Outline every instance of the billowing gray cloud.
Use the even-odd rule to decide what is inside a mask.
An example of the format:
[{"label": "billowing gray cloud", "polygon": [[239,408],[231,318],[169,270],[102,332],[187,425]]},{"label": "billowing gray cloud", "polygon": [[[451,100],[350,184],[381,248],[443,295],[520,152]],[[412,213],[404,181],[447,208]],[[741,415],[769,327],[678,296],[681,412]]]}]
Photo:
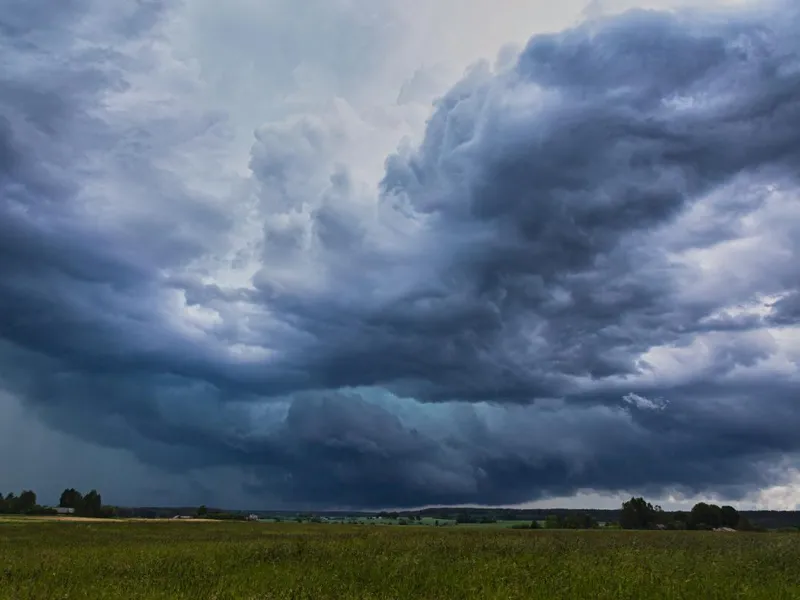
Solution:
[{"label": "billowing gray cloud", "polygon": [[[420,144],[406,143],[386,158],[379,187],[369,185],[357,149],[380,125],[413,108],[413,99],[367,115],[339,97],[324,110],[264,123],[254,134],[247,177],[226,161],[238,124],[196,98],[205,79],[167,48],[177,6],[152,1],[118,13],[89,0],[63,4],[58,20],[35,4],[11,2],[0,48],[10,66],[0,77],[0,380],[39,423],[171,474],[213,474],[238,472],[242,502],[331,506],[390,506],[469,502],[505,504],[569,495],[579,490],[718,493],[734,499],[779,481],[800,455],[798,388],[798,167],[800,163],[800,17],[787,2],[765,8],[668,13],[641,10],[589,21],[561,33],[534,36],[514,60],[478,64],[436,102]],[[356,59],[355,76],[376,65]]]}]

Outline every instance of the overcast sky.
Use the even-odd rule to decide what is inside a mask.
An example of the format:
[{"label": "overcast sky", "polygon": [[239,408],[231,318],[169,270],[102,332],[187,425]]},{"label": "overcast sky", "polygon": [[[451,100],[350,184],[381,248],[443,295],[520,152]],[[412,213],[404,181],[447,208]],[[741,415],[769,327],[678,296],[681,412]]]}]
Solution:
[{"label": "overcast sky", "polygon": [[98,488],[110,504],[212,504],[236,508],[355,508],[463,504],[614,507],[632,493],[678,507],[700,498],[775,509],[800,507],[800,38],[800,12],[795,2],[452,0],[227,0],[0,0],[0,454],[0,493],[32,487],[48,503],[65,487]]}]

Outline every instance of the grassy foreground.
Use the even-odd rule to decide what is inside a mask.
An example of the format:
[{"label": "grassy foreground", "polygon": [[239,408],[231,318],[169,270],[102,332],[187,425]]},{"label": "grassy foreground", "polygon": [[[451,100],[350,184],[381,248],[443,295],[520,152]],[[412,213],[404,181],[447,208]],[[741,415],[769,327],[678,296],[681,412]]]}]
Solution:
[{"label": "grassy foreground", "polygon": [[597,599],[718,598],[800,599],[800,534],[759,534],[694,532],[524,531],[497,529],[231,523],[118,522],[108,523],[25,521],[0,521],[0,599],[142,598],[321,599],[496,599],[533,598]]}]

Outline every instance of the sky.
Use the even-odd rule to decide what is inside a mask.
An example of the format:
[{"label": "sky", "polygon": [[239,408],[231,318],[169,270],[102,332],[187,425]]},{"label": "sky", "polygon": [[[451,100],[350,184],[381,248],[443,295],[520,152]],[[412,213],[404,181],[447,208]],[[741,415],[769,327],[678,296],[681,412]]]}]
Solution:
[{"label": "sky", "polygon": [[0,0],[0,453],[0,492],[32,488],[49,503],[65,488],[98,489],[106,502],[123,505],[210,505],[234,508],[394,508],[442,505],[614,507],[633,494],[676,508],[700,499],[731,502],[743,508],[800,509],[800,38],[800,11],[794,2],[422,0],[228,0]]}]

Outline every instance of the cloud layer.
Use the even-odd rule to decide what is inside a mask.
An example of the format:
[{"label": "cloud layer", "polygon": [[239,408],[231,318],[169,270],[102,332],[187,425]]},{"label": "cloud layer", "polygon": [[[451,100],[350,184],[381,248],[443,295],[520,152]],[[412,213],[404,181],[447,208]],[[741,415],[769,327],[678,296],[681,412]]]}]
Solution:
[{"label": "cloud layer", "polygon": [[[61,3],[57,14],[42,3],[4,0],[0,25],[0,273],[0,385],[47,428],[130,457],[155,474],[194,477],[185,494],[225,485],[225,502],[315,506],[409,506],[436,503],[520,503],[584,491],[711,494],[737,499],[787,481],[800,458],[800,312],[798,171],[800,157],[800,14],[790,3],[674,12],[638,10],[593,18],[557,33],[539,34],[493,62],[477,62],[430,106],[448,69],[424,67],[395,80],[406,16],[378,3],[328,7],[333,25],[319,45],[343,45],[346,56],[287,42],[283,61],[260,54],[235,72],[221,69],[251,49],[243,29],[240,50],[205,61],[193,44],[210,22],[202,2],[191,9],[165,0],[122,5],[88,0]],[[246,73],[248,106],[238,105],[223,84],[237,72]],[[377,82],[394,93],[370,105],[377,89]],[[277,2],[266,5],[275,19],[289,9]],[[245,154],[241,140],[247,130],[254,134]]]}]

